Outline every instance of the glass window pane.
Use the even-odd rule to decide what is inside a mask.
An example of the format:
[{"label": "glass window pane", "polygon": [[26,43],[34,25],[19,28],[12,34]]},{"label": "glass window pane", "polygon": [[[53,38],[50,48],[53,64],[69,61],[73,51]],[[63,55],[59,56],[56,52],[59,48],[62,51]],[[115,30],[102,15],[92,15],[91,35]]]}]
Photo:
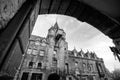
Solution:
[{"label": "glass window pane", "polygon": [[34,46],[35,45],[33,41],[30,41],[29,46],[29,48],[33,48]]},{"label": "glass window pane", "polygon": [[40,44],[39,40],[38,42],[37,40],[35,43],[36,46],[39,46]]},{"label": "glass window pane", "polygon": [[29,68],[32,68],[33,66],[33,62],[29,62]]},{"label": "glass window pane", "polygon": [[40,51],[40,55],[39,53],[40,56],[44,56],[45,52],[46,51]]},{"label": "glass window pane", "polygon": [[32,49],[28,49],[27,52],[27,54],[31,54],[32,53]]},{"label": "glass window pane", "polygon": [[36,50],[34,49],[32,54],[35,55],[37,55],[38,54],[38,50]]}]

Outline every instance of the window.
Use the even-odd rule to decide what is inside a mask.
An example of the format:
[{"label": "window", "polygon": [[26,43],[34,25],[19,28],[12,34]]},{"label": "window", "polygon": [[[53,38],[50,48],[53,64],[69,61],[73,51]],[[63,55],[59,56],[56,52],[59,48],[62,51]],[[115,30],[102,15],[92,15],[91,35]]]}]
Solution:
[{"label": "window", "polygon": [[82,65],[83,69],[84,72],[86,69],[86,64],[84,62]]},{"label": "window", "polygon": [[38,54],[38,50],[34,49],[32,53],[33,55],[37,55]]},{"label": "window", "polygon": [[67,50],[65,47],[64,50]]},{"label": "window", "polygon": [[54,57],[53,56],[53,61],[57,61],[58,60]]},{"label": "window", "polygon": [[43,76],[42,73],[32,73],[31,79],[29,80],[43,80],[42,77]]},{"label": "window", "polygon": [[86,77],[82,77],[81,80],[87,80],[87,78]]},{"label": "window", "polygon": [[22,75],[22,76],[21,80],[28,80],[28,78],[29,72],[24,72]]},{"label": "window", "polygon": [[40,43],[41,42],[37,41],[33,44],[35,44],[34,47],[34,49],[39,49],[40,45]]},{"label": "window", "polygon": [[76,69],[75,72],[75,74],[80,74],[79,71],[79,69]]},{"label": "window", "polygon": [[53,67],[57,67],[57,60],[54,56],[53,59],[52,63]]},{"label": "window", "polygon": [[92,65],[88,64],[88,70],[91,71],[91,66]]},{"label": "window", "polygon": [[46,39],[43,39],[41,42],[41,46],[46,46]]},{"label": "window", "polygon": [[52,53],[56,55],[58,53],[55,51]]},{"label": "window", "polygon": [[29,62],[29,68],[32,68],[33,66],[33,62],[31,62],[33,61]]},{"label": "window", "polygon": [[36,46],[39,46],[40,44],[39,40],[38,42],[37,40],[35,43]]},{"label": "window", "polygon": [[103,72],[103,70],[101,64],[99,64],[98,67],[99,71],[102,72]]},{"label": "window", "polygon": [[42,64],[40,61],[37,66],[37,68],[40,68],[41,70]]},{"label": "window", "polygon": [[36,37],[36,41],[40,41],[40,40],[39,36],[37,39]]},{"label": "window", "polygon": [[29,48],[27,51],[27,54],[31,54],[32,53],[32,49]]},{"label": "window", "polygon": [[33,48],[35,44],[34,45],[34,41],[30,41],[29,46],[29,48]]},{"label": "window", "polygon": [[76,60],[75,65],[75,67],[78,67],[78,62]]},{"label": "window", "polygon": [[91,71],[93,71],[93,65],[91,64],[90,63]]},{"label": "window", "polygon": [[77,53],[74,53],[74,56],[77,56]]},{"label": "window", "polygon": [[46,44],[47,43],[43,42],[42,41],[41,46],[46,46]]},{"label": "window", "polygon": [[83,65],[84,69],[86,66],[86,64],[84,62]]},{"label": "window", "polygon": [[72,80],[71,76],[70,78],[69,76],[69,80]]},{"label": "window", "polygon": [[43,50],[41,50],[39,55],[42,56],[46,55],[45,54],[45,51]]}]

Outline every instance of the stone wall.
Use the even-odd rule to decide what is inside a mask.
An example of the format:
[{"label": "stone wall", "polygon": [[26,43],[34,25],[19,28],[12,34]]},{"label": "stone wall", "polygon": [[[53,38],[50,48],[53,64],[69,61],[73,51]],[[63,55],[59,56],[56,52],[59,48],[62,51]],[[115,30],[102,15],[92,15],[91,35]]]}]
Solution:
[{"label": "stone wall", "polygon": [[[32,2],[26,1],[25,3],[25,0],[0,0],[0,30],[4,28],[5,28],[5,30],[3,30],[0,36],[0,54],[1,52],[0,57],[0,76],[4,75],[2,74],[4,73],[9,75],[14,76],[15,72],[18,68],[18,67],[21,63],[19,62],[21,62],[21,58],[24,53],[25,49],[26,49],[27,45],[32,29],[33,28],[38,15],[39,9],[39,4],[40,0],[36,0],[34,3],[34,4],[31,5]],[[14,44],[17,39],[18,44],[15,45],[18,45],[17,48],[11,48],[15,46],[12,44]],[[9,21],[9,23],[8,25],[6,29],[5,26],[6,26]],[[8,68],[6,68],[8,65],[8,63],[10,67]],[[18,65],[13,65],[13,63],[16,64]],[[31,19],[31,17],[33,18],[35,19]],[[19,11],[19,13],[16,12]],[[18,61],[18,62],[16,61],[17,59]],[[12,70],[13,72],[10,71]],[[33,0],[29,0],[31,1]],[[23,7],[22,5],[23,3]],[[33,13],[35,14],[32,14]]]},{"label": "stone wall", "polygon": [[5,27],[10,20],[11,18],[12,20],[12,18],[22,5],[25,1],[26,0],[0,0],[0,29],[6,28]]}]

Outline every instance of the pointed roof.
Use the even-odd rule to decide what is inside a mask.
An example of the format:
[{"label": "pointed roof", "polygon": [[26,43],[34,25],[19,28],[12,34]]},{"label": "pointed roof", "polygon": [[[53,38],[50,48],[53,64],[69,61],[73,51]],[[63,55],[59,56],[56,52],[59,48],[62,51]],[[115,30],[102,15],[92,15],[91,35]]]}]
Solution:
[{"label": "pointed roof", "polygon": [[74,48],[72,51],[76,53],[77,53],[77,51],[75,47]]},{"label": "pointed roof", "polygon": [[82,49],[78,52],[78,55],[83,56],[84,53]]},{"label": "pointed roof", "polygon": [[58,30],[59,28],[57,21],[56,22],[56,23],[49,28],[49,32],[51,30]]},{"label": "pointed roof", "polygon": [[80,53],[84,54],[84,51],[81,49]]},{"label": "pointed roof", "polygon": [[53,28],[58,30],[59,28],[57,21],[56,22],[53,27]]}]

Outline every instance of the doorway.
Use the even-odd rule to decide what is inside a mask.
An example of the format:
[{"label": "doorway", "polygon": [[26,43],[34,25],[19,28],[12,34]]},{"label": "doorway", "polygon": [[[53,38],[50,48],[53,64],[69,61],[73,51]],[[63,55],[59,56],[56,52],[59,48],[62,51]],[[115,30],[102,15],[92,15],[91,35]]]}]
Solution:
[{"label": "doorway", "polygon": [[53,73],[49,75],[47,80],[59,80],[60,78],[60,77],[57,73]]},{"label": "doorway", "polygon": [[28,80],[28,78],[29,72],[24,72],[22,76],[21,80]]},{"label": "doorway", "polygon": [[42,80],[42,73],[32,73],[32,75],[31,80]]}]

